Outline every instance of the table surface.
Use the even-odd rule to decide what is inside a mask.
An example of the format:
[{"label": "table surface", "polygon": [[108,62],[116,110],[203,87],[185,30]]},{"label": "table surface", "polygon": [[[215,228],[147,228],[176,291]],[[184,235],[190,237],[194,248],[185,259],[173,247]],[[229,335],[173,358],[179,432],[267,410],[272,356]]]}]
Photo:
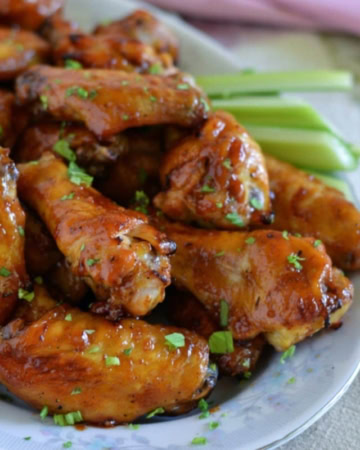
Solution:
[{"label": "table surface", "polygon": [[[337,67],[352,70],[360,81],[360,40],[349,36],[329,34],[325,35],[309,32],[252,27],[246,27],[234,24],[214,23],[196,20],[188,20],[191,24],[212,36],[232,51],[239,61],[243,62],[244,68],[254,68],[260,70],[279,70],[329,68]],[[287,444],[279,447],[283,450],[329,450],[356,449],[360,448],[360,374],[347,392],[335,406],[317,422],[302,434]],[[335,95],[325,113],[333,119],[350,141],[360,143],[360,88],[359,84],[351,98],[342,98],[340,102]],[[353,189],[360,201],[360,181],[355,174],[350,174]],[[316,105],[316,96],[312,95],[311,102]]]}]

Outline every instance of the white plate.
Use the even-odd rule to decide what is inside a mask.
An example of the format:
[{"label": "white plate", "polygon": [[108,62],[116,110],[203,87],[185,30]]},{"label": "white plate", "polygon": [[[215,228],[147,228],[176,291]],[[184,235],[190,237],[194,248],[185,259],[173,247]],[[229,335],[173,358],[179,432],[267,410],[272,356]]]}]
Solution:
[{"label": "white plate", "polygon": [[[187,448],[194,436],[205,436],[208,440],[207,449],[250,450],[275,447],[289,440],[307,428],[333,405],[347,389],[359,370],[360,346],[356,345],[360,340],[360,303],[358,298],[351,311],[345,318],[343,327],[336,331],[323,332],[298,345],[295,356],[282,365],[279,361],[280,355],[272,354],[264,360],[253,379],[244,385],[233,379],[227,379],[220,382],[211,398],[221,408],[208,419],[199,421],[197,413],[169,421],[158,421],[142,425],[135,432],[124,427],[105,429],[88,427],[83,431],[78,431],[72,427],[55,427],[50,418],[41,423],[38,414],[17,400],[12,404],[0,401],[0,449],[43,450],[61,449],[64,442],[72,441],[72,449],[80,450],[121,449],[169,449],[173,450]],[[235,70],[239,67],[230,55],[216,43],[176,18],[164,13],[158,15],[172,27],[180,39],[182,51],[181,60],[182,67],[194,73],[218,72]],[[67,11],[69,15],[88,27],[103,20],[116,18],[124,15],[140,5],[136,1],[114,0],[69,0]],[[360,275],[352,276],[358,297],[360,291]],[[210,432],[207,425],[211,421],[220,421],[220,427]],[[294,377],[296,381],[291,385],[288,380]],[[31,436],[31,440],[25,441],[25,436]]]}]

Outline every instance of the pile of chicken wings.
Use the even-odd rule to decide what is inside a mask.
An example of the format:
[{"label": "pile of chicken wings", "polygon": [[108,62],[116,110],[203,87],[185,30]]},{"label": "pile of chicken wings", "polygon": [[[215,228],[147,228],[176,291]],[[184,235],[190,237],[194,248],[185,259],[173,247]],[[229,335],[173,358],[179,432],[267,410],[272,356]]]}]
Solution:
[{"label": "pile of chicken wings", "polygon": [[[225,111],[212,112],[210,101],[191,76],[178,70],[178,42],[169,29],[146,11],[136,11],[127,17],[98,26],[89,34],[63,16],[61,0],[10,0],[0,3],[0,245],[0,384],[35,408],[48,411],[60,425],[68,420],[107,425],[128,423],[152,412],[173,415],[189,411],[214,389],[218,376],[249,376],[267,344],[282,352],[324,328],[337,327],[352,301],[353,287],[343,271],[360,270],[360,212],[340,193],[294,167],[263,154],[244,127]],[[165,300],[159,320],[148,316]]]}]

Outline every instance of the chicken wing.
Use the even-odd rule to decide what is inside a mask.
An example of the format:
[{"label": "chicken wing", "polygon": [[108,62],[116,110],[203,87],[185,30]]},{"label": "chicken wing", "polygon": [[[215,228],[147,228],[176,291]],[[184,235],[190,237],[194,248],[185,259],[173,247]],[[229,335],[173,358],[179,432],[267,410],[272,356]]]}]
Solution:
[{"label": "chicken wing", "polygon": [[[168,296],[168,312],[170,320],[178,326],[194,331],[207,339],[215,332],[220,330],[220,325],[211,316],[207,310],[195,297],[188,293],[178,291],[172,293]],[[234,352],[219,355],[213,354],[212,359],[218,364],[220,372],[224,375],[234,376],[251,372],[255,369],[256,364],[262,352],[265,342],[262,335],[258,335],[255,339],[247,341],[234,341]]]},{"label": "chicken wing", "polygon": [[62,162],[47,152],[36,164],[22,164],[18,166],[20,171],[19,190],[21,198],[38,213],[54,238],[60,251],[64,254],[74,274],[84,279],[100,299],[105,301],[109,313],[112,318],[117,318],[123,308],[132,315],[144,315],[163,300],[165,287],[170,284],[170,267],[168,255],[175,251],[175,244],[167,239],[165,235],[149,225],[147,217],[142,214],[119,207],[88,186],[75,184],[80,182],[78,172],[74,175]]},{"label": "chicken wing", "polygon": [[58,304],[49,294],[45,287],[35,282],[33,286],[34,297],[31,302],[25,301],[23,300],[19,302],[12,318],[12,322],[8,324],[5,332],[2,332],[2,338],[12,334],[25,324],[29,324],[38,320],[51,310],[58,306]]},{"label": "chicken wing", "polygon": [[53,14],[63,6],[64,0],[2,0],[0,3],[0,23],[8,25],[11,24],[19,25],[20,27],[33,30],[38,28],[44,21],[47,17]]},{"label": "chicken wing", "polygon": [[48,43],[35,34],[29,31],[0,27],[0,81],[6,81],[14,79],[18,75],[33,65],[45,62],[46,57],[49,53],[50,48]]},{"label": "chicken wing", "polygon": [[177,61],[179,52],[177,39],[168,27],[147,11],[143,10],[138,10],[128,16],[120,20],[103,25],[99,25],[95,30],[95,35],[116,35],[140,41],[154,48],[155,51],[159,54],[166,55],[172,59],[175,63]]},{"label": "chicken wing", "polygon": [[39,111],[46,113],[59,120],[77,121],[83,123],[100,138],[112,136],[128,128],[147,125],[166,124],[175,124],[187,127],[194,126],[206,118],[208,106],[200,90],[187,84],[187,89],[183,89],[179,83],[178,78],[153,76],[107,70],[92,70],[86,71],[55,68],[47,66],[36,66],[18,77],[16,85],[17,97],[21,104],[31,104],[34,112]]},{"label": "chicken wing", "polygon": [[24,255],[24,236],[25,216],[17,197],[16,183],[18,175],[15,165],[8,157],[9,151],[1,147],[0,152],[0,227],[1,234],[0,245],[0,325],[3,325],[8,320],[16,305],[19,289],[24,287],[27,280]]},{"label": "chicken wing", "polygon": [[338,321],[351,305],[353,290],[351,282],[337,269],[333,267],[323,245],[317,243],[311,238],[298,238],[276,231],[261,230],[250,233],[202,230],[162,221],[161,229],[177,244],[177,252],[171,259],[173,281],[176,285],[193,293],[204,305],[215,319],[219,318],[221,300],[227,301],[229,308],[229,328],[236,340],[252,339],[262,332],[270,344],[280,351],[284,350],[328,325]]},{"label": "chicken wing", "polygon": [[271,227],[278,229],[315,237],[323,242],[335,265],[345,270],[360,270],[360,212],[352,203],[348,202],[340,192],[325,185],[314,177],[288,164],[267,156],[266,160],[270,181],[270,188],[274,195],[273,204],[275,215],[275,220]]},{"label": "chicken wing", "polygon": [[173,219],[185,222],[195,222],[201,225],[226,229],[238,229],[253,223],[269,223],[271,217],[268,179],[263,156],[259,147],[251,138],[243,127],[229,114],[220,111],[211,115],[204,125],[190,137],[185,138],[166,153],[160,168],[160,174],[163,191],[155,197],[154,204],[166,214]]},{"label": "chicken wing", "polygon": [[[16,395],[36,408],[41,410],[45,404],[51,414],[64,414],[79,411],[84,422],[106,425],[130,422],[157,408],[163,408],[170,413],[176,413],[196,406],[198,400],[208,394],[215,382],[214,375],[208,368],[209,353],[206,341],[191,331],[160,325],[150,325],[143,321],[128,318],[118,323],[112,323],[100,317],[60,305],[37,321],[22,329],[22,321],[18,320],[4,329],[0,341],[0,382]],[[184,345],[176,349],[168,345],[167,336],[179,332],[184,338]]]},{"label": "chicken wing", "polygon": [[12,122],[12,118],[14,102],[15,99],[13,94],[11,92],[4,90],[0,90],[0,143],[6,147],[10,147],[13,143],[15,138],[13,133]]}]

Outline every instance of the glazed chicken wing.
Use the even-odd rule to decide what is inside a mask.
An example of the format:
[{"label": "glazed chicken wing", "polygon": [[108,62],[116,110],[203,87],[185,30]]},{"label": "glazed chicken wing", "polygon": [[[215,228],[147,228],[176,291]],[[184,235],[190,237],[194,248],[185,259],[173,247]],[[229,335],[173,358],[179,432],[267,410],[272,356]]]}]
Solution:
[{"label": "glazed chicken wing", "polygon": [[8,25],[11,24],[19,25],[20,27],[33,30],[38,28],[44,21],[47,17],[53,14],[61,8],[65,0],[2,0],[0,3],[0,23]]},{"label": "glazed chicken wing", "polygon": [[[169,297],[168,308],[170,318],[172,322],[181,327],[194,331],[207,339],[215,332],[220,330],[220,326],[218,322],[211,317],[211,315],[203,305],[191,294],[178,291],[176,293],[172,292]],[[265,342],[263,336],[259,335],[255,339],[247,341],[234,341],[234,352],[219,355],[213,354],[212,358],[218,365],[221,374],[233,376],[248,373],[253,371],[260,356]]]},{"label": "glazed chicken wing", "polygon": [[40,111],[60,120],[77,121],[83,123],[100,138],[112,136],[128,128],[147,125],[166,124],[175,124],[188,127],[194,126],[206,118],[208,106],[200,90],[189,85],[185,90],[179,87],[178,78],[153,76],[107,70],[91,70],[87,71],[63,69],[46,66],[38,66],[26,72],[17,79],[16,88],[18,100],[22,104],[31,104],[34,111]]},{"label": "glazed chicken wing", "polygon": [[31,66],[37,64],[44,62],[49,52],[49,45],[42,39],[35,34],[29,31],[0,27],[0,81],[6,81],[14,79],[18,75],[23,72]]},{"label": "glazed chicken wing", "polygon": [[24,237],[25,215],[18,201],[16,183],[18,175],[15,165],[8,157],[9,151],[1,147],[0,152],[0,227],[1,234],[0,245],[0,325],[6,323],[16,305],[19,289],[24,287],[27,280],[24,256]]},{"label": "glazed chicken wing", "polygon": [[13,131],[12,123],[12,119],[14,103],[14,96],[11,92],[4,90],[0,90],[0,143],[6,147],[10,147],[13,143],[15,139]]},{"label": "glazed chicken wing", "polygon": [[315,237],[323,242],[335,265],[345,270],[360,270],[360,212],[353,204],[346,200],[342,193],[325,185],[314,177],[288,164],[267,156],[266,160],[270,181],[271,190],[274,194],[273,203],[275,215],[275,220],[271,227],[278,229]]},{"label": "glazed chicken wing", "polygon": [[309,336],[326,326],[338,321],[351,305],[353,290],[352,284],[339,270],[332,267],[331,261],[321,244],[317,246],[313,238],[298,238],[275,231],[260,230],[251,233],[201,230],[178,224],[167,223],[163,219],[162,228],[177,245],[177,250],[171,261],[174,283],[192,292],[210,312],[213,317],[218,321],[221,300],[227,301],[229,308],[229,327],[235,340],[251,339],[263,332],[268,342],[281,351]]},{"label": "glazed chicken wing", "polygon": [[[214,385],[214,374],[208,370],[208,347],[206,341],[191,331],[160,325],[150,325],[143,321],[130,319],[114,324],[98,316],[61,306],[47,313],[35,322],[24,328],[20,319],[4,328],[0,340],[0,380],[11,392],[38,409],[48,406],[50,414],[65,414],[79,410],[84,422],[106,425],[130,422],[155,409],[162,407],[169,413],[178,413],[196,406],[198,400],[207,394]],[[184,337],[184,346],[175,349],[167,344],[167,336],[173,333],[181,333]]]},{"label": "glazed chicken wing", "polygon": [[76,184],[82,182],[78,172],[73,173],[61,161],[48,152],[35,164],[22,164],[18,166],[20,171],[19,190],[21,198],[38,213],[54,238],[60,251],[64,254],[74,274],[84,279],[100,299],[106,302],[104,308],[112,318],[117,318],[123,309],[134,315],[144,315],[163,300],[165,288],[170,282],[170,267],[168,255],[176,249],[174,243],[168,240],[165,235],[149,225],[147,217],[134,211],[127,210],[113,203],[88,186]]},{"label": "glazed chicken wing", "polygon": [[185,138],[167,152],[160,167],[160,174],[163,191],[156,196],[153,203],[167,215],[176,220],[187,222],[195,222],[202,225],[226,229],[238,229],[253,223],[268,223],[270,219],[270,204],[268,180],[264,159],[260,148],[251,138],[246,131],[231,115],[220,111],[211,115],[202,127],[191,136]]}]

